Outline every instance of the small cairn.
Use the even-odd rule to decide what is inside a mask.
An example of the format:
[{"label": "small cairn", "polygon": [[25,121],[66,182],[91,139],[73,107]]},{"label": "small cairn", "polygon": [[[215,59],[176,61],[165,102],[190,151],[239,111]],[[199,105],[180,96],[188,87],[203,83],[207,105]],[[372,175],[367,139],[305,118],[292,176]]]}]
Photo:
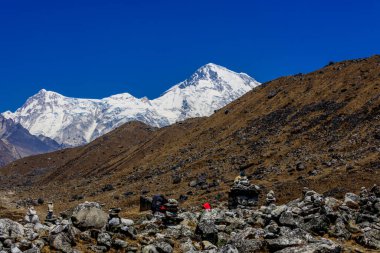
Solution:
[{"label": "small cairn", "polygon": [[267,193],[266,198],[266,205],[268,206],[272,204],[275,204],[276,200],[274,193],[274,192],[275,191],[271,190]]},{"label": "small cairn", "polygon": [[40,221],[36,211],[32,205],[30,208],[29,206],[27,213],[24,218],[24,221],[28,223],[32,223],[35,224],[40,223]]},{"label": "small cairn", "polygon": [[119,216],[119,214],[121,210],[120,208],[111,208],[110,210],[109,208],[109,213],[108,220],[106,228],[107,231],[113,231],[111,232],[117,231],[122,223],[121,219]]},{"label": "small cairn", "polygon": [[178,201],[174,199],[169,199],[167,203],[164,204],[165,210],[165,214],[163,218],[162,219],[164,223],[164,224],[169,225],[173,224],[177,224],[183,220],[184,219],[179,218],[178,215],[179,208],[178,207]]},{"label": "small cairn", "polygon": [[228,204],[229,209],[243,208],[242,209],[250,208],[257,205],[260,189],[257,185],[251,184],[246,176],[240,176],[236,178],[233,185],[229,193]]},{"label": "small cairn", "polygon": [[48,207],[47,214],[45,218],[45,224],[47,225],[52,224],[56,224],[54,223],[58,220],[57,219],[53,212],[54,206],[53,202],[49,201],[48,203]]}]

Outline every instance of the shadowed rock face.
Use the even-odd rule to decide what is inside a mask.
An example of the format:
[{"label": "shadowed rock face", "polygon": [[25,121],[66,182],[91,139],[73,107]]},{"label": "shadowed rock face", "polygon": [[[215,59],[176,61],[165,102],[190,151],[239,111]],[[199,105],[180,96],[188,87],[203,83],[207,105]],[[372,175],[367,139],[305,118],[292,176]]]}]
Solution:
[{"label": "shadowed rock face", "polygon": [[24,128],[20,124],[16,124],[13,120],[7,119],[0,115],[0,167],[5,165],[17,159],[28,156],[33,155],[55,151],[61,147],[54,141],[46,137],[41,136],[41,138],[32,135]]}]

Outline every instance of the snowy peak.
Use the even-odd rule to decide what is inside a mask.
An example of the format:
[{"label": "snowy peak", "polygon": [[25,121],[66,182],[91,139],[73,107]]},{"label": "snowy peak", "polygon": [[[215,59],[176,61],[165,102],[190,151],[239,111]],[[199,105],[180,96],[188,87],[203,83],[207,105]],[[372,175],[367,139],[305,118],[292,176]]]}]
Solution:
[{"label": "snowy peak", "polygon": [[10,118],[19,123],[31,133],[37,136],[46,136],[56,141],[60,144],[71,146],[77,146],[87,143],[100,136],[129,121],[141,121],[155,127],[161,127],[193,117],[209,116],[216,110],[226,105],[244,94],[260,83],[243,73],[237,73],[215,64],[209,63],[196,70],[189,78],[166,91],[161,97],[151,100],[145,97],[137,98],[128,93],[117,94],[103,99],[87,99],[66,97],[58,93],[43,89],[27,100],[25,104],[14,113],[8,112],[3,113],[5,118]]},{"label": "snowy peak", "polygon": [[206,81],[210,85],[216,86],[217,89],[221,90],[231,88],[231,85],[238,84],[236,85],[241,85],[241,80],[245,81],[244,82],[244,86],[247,85],[251,87],[251,88],[258,84],[258,82],[244,73],[237,73],[226,68],[213,63],[209,63],[196,70],[196,72],[188,79],[180,83],[178,87],[182,89],[191,86],[196,86],[200,84],[205,84]]},{"label": "snowy peak", "polygon": [[183,89],[189,86],[198,84],[200,80],[205,80],[214,81],[218,79],[221,73],[227,70],[226,68],[217,65],[212,63],[209,63],[205,65],[196,70],[196,72],[188,79],[181,83],[180,82],[179,88]]},{"label": "snowy peak", "polygon": [[41,89],[37,94],[32,97],[33,99],[33,97],[42,98],[46,98],[53,99],[60,98],[64,97],[64,96],[56,92],[50,91],[44,90],[46,89]]}]

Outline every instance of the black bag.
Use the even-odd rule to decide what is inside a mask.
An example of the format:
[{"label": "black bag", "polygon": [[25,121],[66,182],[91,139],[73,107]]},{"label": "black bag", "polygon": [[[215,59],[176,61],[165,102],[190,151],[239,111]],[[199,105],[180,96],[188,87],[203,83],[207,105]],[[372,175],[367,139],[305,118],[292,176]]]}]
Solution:
[{"label": "black bag", "polygon": [[153,213],[154,212],[160,211],[160,207],[166,203],[168,202],[164,197],[163,195],[156,195],[154,196],[153,196],[151,209]]}]

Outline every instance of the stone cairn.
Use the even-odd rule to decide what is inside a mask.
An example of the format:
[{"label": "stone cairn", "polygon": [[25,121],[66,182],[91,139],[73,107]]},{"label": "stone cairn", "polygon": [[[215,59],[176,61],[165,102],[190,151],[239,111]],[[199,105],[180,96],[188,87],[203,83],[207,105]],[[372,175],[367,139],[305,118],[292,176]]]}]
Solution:
[{"label": "stone cairn", "polygon": [[258,186],[250,183],[247,177],[244,176],[244,177],[239,178],[241,179],[235,181],[229,193],[228,194],[228,206],[230,209],[243,208],[251,208],[257,205],[260,189]]},{"label": "stone cairn", "polygon": [[35,207],[29,207],[27,211],[27,213],[24,218],[24,221],[27,223],[31,223],[35,224],[40,223],[40,221],[36,211],[34,208]]},{"label": "stone cairn", "polygon": [[57,221],[57,217],[54,215],[53,211],[54,207],[53,202],[49,201],[48,203],[48,207],[47,214],[45,218],[45,224],[53,224]]},{"label": "stone cairn", "polygon": [[178,216],[179,209],[178,205],[178,201],[174,199],[169,199],[167,203],[164,204],[165,210],[162,220],[165,225],[174,225],[180,223],[183,219],[179,217]]}]

